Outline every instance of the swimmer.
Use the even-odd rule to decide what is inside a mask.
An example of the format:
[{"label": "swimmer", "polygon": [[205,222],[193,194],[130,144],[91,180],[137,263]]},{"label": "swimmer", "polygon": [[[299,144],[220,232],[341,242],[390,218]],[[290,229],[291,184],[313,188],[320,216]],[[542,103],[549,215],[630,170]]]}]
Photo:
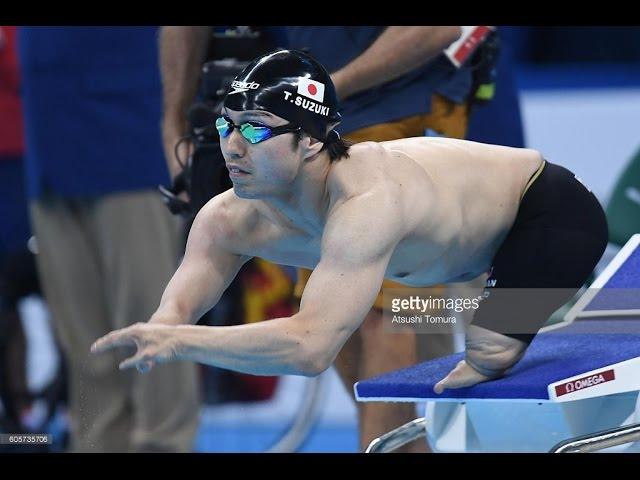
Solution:
[{"label": "swimmer", "polygon": [[[233,188],[213,198],[201,209],[191,229],[184,258],[165,290],[158,309],[147,322],[109,333],[91,347],[95,354],[119,346],[137,346],[137,353],[119,365],[145,372],[158,363],[186,360],[257,375],[293,375],[316,376],[328,368],[369,311],[385,277],[413,288],[469,280],[489,271],[488,289],[512,288],[578,289],[591,274],[607,243],[607,224],[601,207],[594,195],[568,170],[545,160],[539,152],[437,137],[424,137],[350,145],[333,129],[341,122],[335,90],[327,71],[306,53],[289,50],[277,50],[255,60],[232,82],[216,125]],[[539,299],[524,295],[518,310],[509,312],[510,332],[497,330],[494,315],[504,315],[499,295],[491,295],[482,303],[467,331],[465,358],[434,387],[437,394],[445,389],[469,386],[505,375],[517,361],[551,313],[569,299],[565,293],[539,308]],[[312,269],[297,314],[253,324],[219,327],[192,325],[215,305],[242,265],[255,256],[275,263]]]}]

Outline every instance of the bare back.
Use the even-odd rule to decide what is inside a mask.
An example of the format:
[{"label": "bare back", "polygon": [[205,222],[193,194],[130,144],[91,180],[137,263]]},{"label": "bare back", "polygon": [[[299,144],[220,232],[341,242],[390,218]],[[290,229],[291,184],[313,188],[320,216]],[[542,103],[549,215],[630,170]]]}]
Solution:
[{"label": "bare back", "polygon": [[[385,276],[401,283],[416,286],[471,279],[489,269],[492,258],[514,221],[522,194],[528,181],[542,163],[542,156],[534,150],[512,148],[444,138],[418,137],[379,143],[366,142],[352,146],[349,157],[333,162],[327,179],[328,203],[319,214],[319,224],[327,224],[337,208],[354,198],[366,195],[384,198],[384,202],[372,202],[377,207],[358,210],[358,214],[376,217],[392,216],[401,220],[401,227],[385,228],[382,221],[380,231],[370,232],[382,240],[391,237],[396,246],[388,264]],[[233,243],[238,254],[258,256],[277,263],[313,269],[320,260],[323,229],[314,229],[283,216],[260,200],[238,199],[231,190],[223,194],[230,211],[243,212],[242,217],[232,214],[236,235]],[[253,213],[247,216],[247,208]]]},{"label": "bare back", "polygon": [[[389,268],[388,277],[398,281],[417,285],[434,281],[451,281],[471,279],[487,270],[492,258],[514,221],[521,198],[528,181],[542,163],[541,155],[533,150],[504,147],[454,139],[419,137],[386,142],[381,145],[389,151],[390,161],[386,166],[388,176],[403,184],[401,188],[406,210],[405,219],[413,228],[400,243],[390,263],[392,267],[397,263],[397,269]],[[403,278],[405,271],[417,272]]]}]

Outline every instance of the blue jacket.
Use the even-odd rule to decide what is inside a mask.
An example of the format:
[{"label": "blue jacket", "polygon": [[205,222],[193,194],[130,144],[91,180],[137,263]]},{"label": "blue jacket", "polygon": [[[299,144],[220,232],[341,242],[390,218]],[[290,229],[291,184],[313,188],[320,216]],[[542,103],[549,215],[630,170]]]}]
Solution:
[{"label": "blue jacket", "polygon": [[[456,69],[444,55],[440,55],[425,65],[395,80],[352,96],[342,101],[341,110],[344,119],[336,129],[345,134],[364,127],[429,112],[432,93],[438,93],[457,103],[461,103],[465,100],[471,85],[471,74],[468,68]],[[385,26],[296,26],[287,28],[289,46],[296,49],[307,48],[310,55],[317,59],[331,73],[341,68],[365,51],[384,30]]]},{"label": "blue jacket", "polygon": [[168,174],[162,148],[160,127],[161,111],[161,88],[158,62],[157,27],[20,27],[18,34],[19,54],[25,124],[27,192],[30,198],[37,198],[48,192],[64,197],[89,197],[115,192],[154,188],[160,183],[169,183]]}]

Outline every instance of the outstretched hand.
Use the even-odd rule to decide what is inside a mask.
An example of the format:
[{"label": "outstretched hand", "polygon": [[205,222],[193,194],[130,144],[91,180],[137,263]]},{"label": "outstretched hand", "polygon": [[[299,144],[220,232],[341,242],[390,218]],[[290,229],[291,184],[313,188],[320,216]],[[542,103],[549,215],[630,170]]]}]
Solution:
[{"label": "outstretched hand", "polygon": [[122,370],[135,367],[139,372],[144,373],[148,372],[158,363],[166,363],[178,359],[178,345],[174,326],[144,323],[138,323],[129,327],[113,331],[97,340],[91,347],[91,353],[100,353],[121,346],[134,346],[138,348],[136,354],[120,363],[119,368]]}]

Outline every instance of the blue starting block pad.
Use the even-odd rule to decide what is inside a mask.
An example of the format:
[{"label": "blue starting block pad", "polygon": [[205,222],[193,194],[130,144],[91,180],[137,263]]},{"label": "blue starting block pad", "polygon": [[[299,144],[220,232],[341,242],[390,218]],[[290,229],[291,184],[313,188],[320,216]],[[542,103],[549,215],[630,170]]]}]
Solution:
[{"label": "blue starting block pad", "polygon": [[[576,322],[564,327],[540,334],[535,338],[523,358],[508,375],[498,380],[486,382],[467,388],[445,390],[440,396],[433,392],[434,385],[447,375],[464,356],[460,354],[440,358],[358,382],[355,387],[356,396],[359,401],[415,402],[459,399],[476,400],[490,399],[521,400],[541,402],[548,401],[568,401],[586,397],[583,395],[597,396],[628,391],[640,390],[640,322],[629,320],[612,320],[607,322],[597,321]],[[630,368],[637,368],[634,373]]]},{"label": "blue starting block pad", "polygon": [[606,319],[614,317],[640,317],[640,233],[632,237],[611,262],[565,316],[565,321],[569,322],[574,320],[591,318],[598,319]]}]

